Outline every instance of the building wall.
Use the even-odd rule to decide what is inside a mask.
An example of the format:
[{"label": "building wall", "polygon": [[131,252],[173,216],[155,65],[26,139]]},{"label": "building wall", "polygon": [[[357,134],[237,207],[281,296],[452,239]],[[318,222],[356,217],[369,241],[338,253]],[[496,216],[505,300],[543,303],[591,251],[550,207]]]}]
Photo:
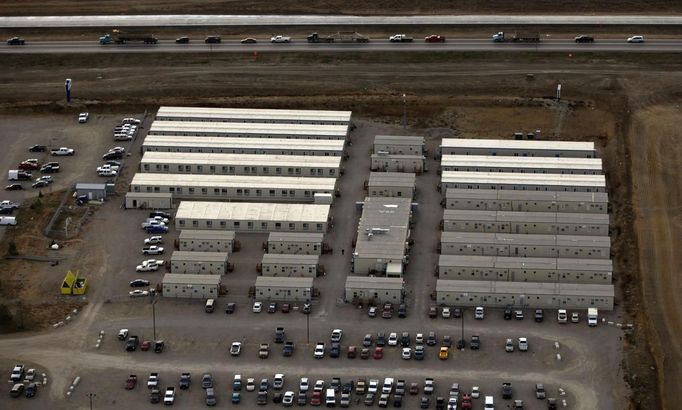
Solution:
[{"label": "building wall", "polygon": [[566,168],[530,168],[508,167],[492,166],[470,165],[440,165],[440,172],[447,171],[483,172],[504,172],[527,173],[558,174],[589,175],[597,175],[603,173],[599,170]]},{"label": "building wall", "polygon": [[398,145],[394,144],[379,142],[374,142],[374,153],[376,154],[380,152],[387,152],[392,155],[424,155],[424,144],[402,144]]},{"label": "building wall", "polygon": [[478,267],[445,266],[440,265],[438,269],[439,279],[464,280],[501,281],[530,282],[552,282],[575,283],[598,284],[612,284],[612,273],[599,271],[542,269],[506,268]]},{"label": "building wall", "polygon": [[398,289],[384,289],[374,288],[370,289],[364,288],[357,288],[346,286],[345,291],[345,299],[347,302],[351,302],[355,301],[365,303],[379,304],[388,302],[395,303],[402,303],[402,290]]},{"label": "building wall", "polygon": [[419,174],[424,171],[425,163],[423,156],[421,159],[417,159],[412,156],[405,156],[401,158],[403,156],[394,156],[388,157],[375,154],[371,156],[371,171],[392,172],[410,172]]},{"label": "building wall", "polygon": [[256,300],[294,302],[304,302],[312,299],[308,288],[296,288],[268,286],[256,286]]},{"label": "building wall", "polygon": [[164,282],[163,287],[163,297],[186,298],[199,299],[218,298],[218,287],[211,285],[194,285],[190,288],[185,285],[168,284]]},{"label": "building wall", "polygon": [[181,218],[176,218],[176,229],[213,229],[232,230],[238,232],[274,232],[278,231],[291,232],[316,232],[323,233],[327,232],[327,223],[315,223],[296,221],[297,222],[279,221],[264,221],[218,220],[197,220]]},{"label": "building wall", "polygon": [[500,190],[529,191],[552,191],[575,192],[606,192],[604,187],[584,186],[570,185],[572,186],[550,185],[551,183],[536,185],[538,184],[512,184],[492,182],[488,183],[466,182],[449,182],[443,181],[440,188],[444,191],[448,189],[476,189],[489,190],[493,189]]},{"label": "building wall", "polygon": [[414,198],[415,194],[414,188],[399,187],[393,186],[374,186],[370,185],[368,188],[368,196],[389,197],[395,197]]},{"label": "building wall", "polygon": [[146,196],[142,195],[129,195],[132,193],[127,193],[125,200],[126,208],[131,209],[173,209],[173,194],[167,194],[162,197],[155,195]]},{"label": "building wall", "polygon": [[286,254],[294,254],[317,255],[322,255],[322,242],[295,242],[272,240],[267,242],[267,253]]},{"label": "building wall", "polygon": [[78,189],[77,192],[77,196],[87,195],[89,200],[101,200],[106,199],[106,189]]},{"label": "building wall", "polygon": [[444,231],[469,232],[494,233],[532,234],[573,235],[606,236],[609,232],[608,225],[583,223],[579,224],[567,224],[536,222],[495,222],[476,220],[467,220],[445,219],[442,226]]},{"label": "building wall", "polygon": [[291,263],[275,262],[271,263],[263,262],[261,266],[263,276],[307,277],[316,277],[318,273],[318,264]]},{"label": "building wall", "polygon": [[234,240],[210,239],[180,239],[179,241],[179,250],[182,251],[211,252],[224,252],[229,253],[233,251]]},{"label": "building wall", "polygon": [[312,203],[314,198],[314,193],[328,193],[334,195],[334,190],[322,189],[314,190],[304,187],[289,189],[270,188],[266,189],[255,189],[246,187],[242,188],[231,187],[223,188],[211,188],[203,187],[197,188],[190,186],[179,186],[175,187],[146,185],[131,185],[131,192],[172,193],[174,198],[181,199],[203,200],[201,199],[214,200],[249,201],[267,202],[272,201],[281,202],[285,201],[308,202]]},{"label": "building wall", "polygon": [[176,152],[199,153],[221,153],[244,154],[260,154],[283,155],[331,156],[343,156],[343,150],[300,148],[293,147],[287,148],[276,148],[241,146],[221,146],[183,145],[170,145],[145,143],[143,146],[143,152]]},{"label": "building wall", "polygon": [[530,201],[518,200],[493,200],[457,198],[449,197],[445,199],[445,207],[448,209],[471,210],[515,211],[534,212],[554,212],[577,213],[606,213],[608,207],[606,202],[578,202],[546,201],[534,200]]},{"label": "building wall", "polygon": [[269,176],[291,176],[322,177],[335,178],[339,176],[339,167],[300,166],[274,166],[253,164],[248,166],[244,165],[232,165],[228,164],[222,165],[177,164],[157,163],[142,163],[141,168],[142,172],[155,173],[180,173],[227,175],[246,175]]},{"label": "building wall", "polygon": [[441,242],[441,254],[448,255],[467,255],[490,256],[534,257],[544,257],[555,258],[560,257],[594,259],[609,259],[610,250],[606,248],[575,246],[564,246],[558,247],[554,245],[508,245],[500,244],[496,245],[469,243],[466,244],[461,242],[455,243]]},{"label": "building wall", "polygon": [[559,157],[582,158],[596,158],[594,150],[575,150],[547,149],[510,148],[500,147],[492,148],[480,147],[441,147],[440,152],[443,155],[474,155],[497,156],[517,156],[540,157]]},{"label": "building wall", "polygon": [[202,262],[178,260],[171,260],[171,272],[179,274],[212,274],[223,275],[227,273],[227,262]]}]

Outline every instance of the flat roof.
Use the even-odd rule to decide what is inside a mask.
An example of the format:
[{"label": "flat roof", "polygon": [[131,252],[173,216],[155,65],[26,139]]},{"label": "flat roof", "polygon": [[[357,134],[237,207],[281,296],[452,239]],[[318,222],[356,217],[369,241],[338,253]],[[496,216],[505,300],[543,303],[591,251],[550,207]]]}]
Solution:
[{"label": "flat roof", "polygon": [[147,146],[152,147],[193,147],[210,149],[213,148],[219,148],[223,149],[232,148],[270,149],[271,150],[279,149],[283,150],[295,148],[316,151],[342,152],[344,148],[345,141],[341,140],[290,139],[278,138],[249,138],[227,137],[209,137],[187,136],[157,135],[147,135],[144,140],[143,147]]},{"label": "flat roof", "polygon": [[414,154],[385,154],[371,154],[371,159],[379,159],[400,160],[421,160],[426,158],[422,155]]},{"label": "flat roof", "polygon": [[486,256],[464,255],[439,255],[439,266],[446,267],[500,268],[505,269],[521,268],[526,269],[561,270],[578,270],[604,272],[612,272],[613,268],[613,262],[609,259],[587,259],[565,258],[543,258],[521,257]]},{"label": "flat roof", "polygon": [[267,203],[241,202],[217,202],[195,201],[180,201],[176,215],[176,219],[213,220],[258,221],[275,221],[321,223],[327,223],[330,205],[326,204]]},{"label": "flat roof", "polygon": [[142,157],[141,164],[171,164],[194,165],[219,166],[229,165],[238,166],[244,166],[294,167],[339,168],[341,165],[341,156],[314,156],[292,155],[250,154],[214,153],[163,152],[155,151],[146,151]]},{"label": "flat roof", "polygon": [[278,276],[274,277],[262,276],[257,276],[255,284],[256,288],[261,287],[268,286],[280,288],[313,288],[313,277],[282,277]]},{"label": "flat roof", "polygon": [[566,169],[590,171],[603,171],[602,159],[598,158],[547,157],[524,157],[469,155],[443,155],[441,159],[441,167],[483,167],[500,168],[523,169],[540,169],[559,170]]},{"label": "flat roof", "polygon": [[263,189],[306,189],[312,191],[334,191],[336,178],[300,177],[236,175],[190,174],[178,174],[136,173],[131,183],[131,188],[135,186],[158,186],[208,188],[230,188]]},{"label": "flat roof", "polygon": [[605,175],[561,174],[546,174],[524,173],[500,172],[479,172],[457,171],[443,171],[441,177],[442,184],[456,183],[515,185],[557,186],[579,186],[599,188],[605,189],[606,184]]},{"label": "flat roof", "polygon": [[323,233],[312,233],[290,232],[270,232],[268,236],[268,242],[272,241],[293,242],[302,242],[321,243],[323,240]]},{"label": "flat roof", "polygon": [[235,231],[211,230],[202,230],[182,229],[179,235],[179,240],[234,240],[235,236]]},{"label": "flat roof", "polygon": [[311,136],[328,137],[338,139],[345,139],[347,135],[348,129],[347,125],[325,124],[300,124],[278,123],[253,123],[231,122],[208,122],[186,121],[173,121],[155,120],[148,131],[151,135],[168,132],[173,133],[184,133],[226,135],[248,135],[289,136],[294,138]]},{"label": "flat roof", "polygon": [[263,255],[262,262],[263,264],[270,263],[297,264],[312,265],[316,265],[319,261],[319,255],[288,254],[277,254],[267,253]]},{"label": "flat roof", "polygon": [[392,290],[403,290],[403,278],[385,277],[355,276],[350,275],[347,277],[345,287],[348,288],[381,289]]},{"label": "flat roof", "polygon": [[441,147],[456,148],[478,148],[528,150],[574,151],[595,151],[594,142],[558,141],[536,140],[491,139],[471,139],[449,138],[442,138]]},{"label": "flat roof", "polygon": [[229,253],[225,252],[210,252],[188,251],[174,251],[171,256],[171,261],[185,261],[208,262],[223,262],[228,261]]},{"label": "flat roof", "polygon": [[423,146],[425,142],[425,138],[422,136],[406,136],[384,135],[376,135],[374,140],[374,144],[408,145],[411,146]]},{"label": "flat roof", "polygon": [[416,173],[388,172],[370,172],[368,186],[390,186],[397,187],[414,188],[416,184]]},{"label": "flat roof", "polygon": [[355,253],[356,257],[363,258],[403,258],[405,250],[405,243],[408,237],[411,212],[411,199],[407,198],[377,197],[367,197],[364,201],[363,209],[358,226]]},{"label": "flat roof", "polygon": [[242,119],[266,121],[301,121],[305,120],[309,121],[332,122],[350,122],[352,111],[310,110],[270,109],[234,108],[191,107],[175,106],[160,106],[156,116],[158,117],[179,118],[207,118],[218,120],[237,120]]},{"label": "flat roof", "polygon": [[221,275],[201,274],[179,274],[167,273],[163,275],[162,283],[165,284],[194,285],[207,285],[218,286],[221,282]]},{"label": "flat roof", "polygon": [[443,221],[476,221],[497,222],[540,223],[575,224],[598,225],[609,225],[609,214],[583,213],[540,212],[495,211],[485,210],[468,210],[446,209],[443,216]]},{"label": "flat roof", "polygon": [[542,201],[565,202],[608,203],[608,194],[604,192],[584,192],[562,191],[530,191],[496,190],[464,189],[446,188],[446,198],[478,199],[489,200],[522,200],[530,202],[535,200]]},{"label": "flat roof", "polygon": [[76,183],[76,190],[89,190],[87,189],[94,190],[106,190],[106,184],[100,183]]},{"label": "flat roof", "polygon": [[545,246],[554,246],[558,247],[567,246],[589,246],[605,248],[610,248],[610,238],[607,236],[598,236],[552,235],[522,234],[492,233],[461,232],[441,232],[441,241],[445,243],[453,243],[482,244],[520,246],[526,245]]},{"label": "flat roof", "polygon": [[477,281],[459,280],[437,279],[436,292],[472,293],[503,294],[534,295],[580,296],[585,297],[604,297],[613,298],[615,295],[613,285],[588,284],[575,284],[560,282],[521,282],[499,281]]}]

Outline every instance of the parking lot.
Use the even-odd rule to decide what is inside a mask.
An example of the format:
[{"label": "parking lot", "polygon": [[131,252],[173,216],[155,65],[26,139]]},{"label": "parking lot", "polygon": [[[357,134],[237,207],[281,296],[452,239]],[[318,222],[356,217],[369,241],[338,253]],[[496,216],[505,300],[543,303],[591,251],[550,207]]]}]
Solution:
[{"label": "parking lot", "polygon": [[[193,385],[188,391],[178,391],[175,404],[187,409],[203,406],[204,393],[199,384],[202,372],[210,372],[215,376],[218,407],[230,407],[231,382],[235,374],[257,380],[283,372],[286,376],[284,389],[297,392],[298,378],[351,380],[392,377],[422,384],[427,376],[436,380],[435,396],[447,396],[451,383],[459,383],[462,394],[479,385],[482,397],[474,402],[474,408],[483,408],[483,395],[493,395],[498,407],[512,404],[501,396],[501,382],[512,382],[515,399],[522,399],[528,409],[546,408],[546,402],[534,398],[534,385],[543,382],[550,396],[566,400],[569,409],[615,408],[624,395],[620,381],[620,352],[615,347],[622,333],[614,326],[587,327],[584,314],[579,324],[558,325],[555,311],[546,311],[544,323],[534,323],[530,309],[523,321],[504,321],[501,311],[488,310],[483,321],[474,320],[472,310],[464,310],[463,319],[429,319],[427,313],[435,283],[437,231],[442,212],[433,157],[428,160],[430,171],[417,178],[417,199],[419,206],[412,235],[414,242],[406,275],[408,315],[404,319],[369,318],[366,310],[342,302],[344,282],[350,267],[351,244],[359,216],[354,203],[364,198],[363,183],[368,178],[370,145],[375,134],[403,133],[399,128],[358,120],[344,174],[337,183],[342,195],[333,204],[334,226],[325,239],[336,251],[320,258],[328,273],[314,281],[322,296],[314,301],[310,316],[298,312],[252,313],[248,289],[253,285],[266,234],[237,234],[242,250],[230,256],[236,268],[222,280],[230,292],[219,299],[215,313],[205,314],[202,300],[172,300],[160,298],[153,308],[149,298],[130,299],[128,282],[139,277],[158,283],[164,271],[137,274],[134,267],[145,258],[140,251],[147,236],[139,227],[149,211],[122,209],[122,196],[114,196],[99,209],[82,234],[78,248],[63,250],[71,258],[68,264],[86,270],[90,286],[87,296],[90,305],[71,324],[25,340],[13,339],[0,346],[0,364],[9,371],[15,361],[46,369],[50,377],[50,392],[40,392],[35,399],[10,399],[8,395],[0,395],[0,407],[21,402],[21,408],[39,408],[50,402],[50,408],[88,408],[88,393],[95,393],[93,408],[152,408],[145,382],[150,372],[160,372],[162,390],[177,385],[181,371],[192,372]],[[76,148],[77,155],[64,161],[69,170],[60,174],[55,188],[68,186],[77,180],[96,181],[95,169],[106,149],[115,146],[110,129],[121,116],[92,116],[89,124],[64,127],[65,118],[60,116],[32,124],[28,118],[16,120],[27,127],[0,162],[3,170],[24,159],[26,144],[45,143]],[[383,359],[345,358],[345,349],[351,344],[361,348],[364,335],[407,331],[413,339],[417,333],[435,332],[441,341],[444,335],[469,340],[472,335],[481,336],[481,350],[451,351],[448,360],[438,360],[438,346],[428,346],[424,361],[400,359],[400,348],[386,346]],[[153,340],[153,310],[155,314],[156,338],[166,340],[165,352],[127,352],[115,336],[122,327],[144,340]],[[312,352],[317,341],[328,343],[331,330],[343,329],[341,358],[315,360]],[[140,159],[138,138],[128,150],[127,165],[116,191],[123,192]],[[277,326],[284,326],[288,339],[297,345],[293,357],[282,357],[281,346],[272,341]],[[528,337],[530,351],[508,353],[503,350],[506,338]],[[432,154],[441,136],[441,130],[425,130],[429,150]],[[241,407],[255,408],[256,392],[243,392]],[[138,387],[129,392],[123,388],[128,374],[138,375]],[[244,343],[240,357],[230,357],[229,348],[233,340]],[[171,250],[178,233],[172,228],[161,246]],[[270,343],[270,358],[258,359],[258,344]],[[2,197],[21,202],[31,191],[15,191]],[[405,397],[404,408],[417,408],[421,394]],[[69,384],[78,376],[82,378],[71,397],[65,397]],[[235,302],[238,310],[230,316],[224,313],[226,302]],[[99,350],[95,345],[100,329],[106,334]],[[619,310],[604,313],[608,319],[618,320]],[[55,135],[55,141],[45,142],[43,135]],[[169,251],[157,259],[169,259]],[[566,390],[565,396],[559,396],[559,388]]]}]

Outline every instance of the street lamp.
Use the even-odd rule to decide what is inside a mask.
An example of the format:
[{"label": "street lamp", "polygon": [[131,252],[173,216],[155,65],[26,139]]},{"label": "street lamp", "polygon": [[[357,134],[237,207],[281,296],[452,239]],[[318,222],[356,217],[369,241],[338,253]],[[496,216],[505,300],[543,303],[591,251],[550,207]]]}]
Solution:
[{"label": "street lamp", "polygon": [[155,305],[157,301],[156,294],[155,292],[152,296],[152,300],[151,305],[152,303],[153,322],[153,339],[156,340],[156,335],[155,316]]},{"label": "street lamp", "polygon": [[403,114],[403,126],[404,130],[406,130],[407,120],[407,111],[406,94],[404,93],[402,94],[403,102],[403,109],[404,107]]},{"label": "street lamp", "polygon": [[[462,308],[461,321],[461,339],[463,343],[462,344],[462,350],[464,350],[464,325],[465,309],[464,304]],[[468,293],[464,293],[462,297],[466,298],[468,297]]]},{"label": "street lamp", "polygon": [[[306,312],[308,313],[305,313],[306,317],[306,344],[309,345],[310,333],[309,324],[310,312]],[[307,299],[306,302],[307,305],[310,306],[310,299]]]},{"label": "street lamp", "polygon": [[92,402],[94,397],[96,397],[96,394],[94,393],[87,393],[86,395],[89,399],[89,404],[90,410],[92,410]]}]

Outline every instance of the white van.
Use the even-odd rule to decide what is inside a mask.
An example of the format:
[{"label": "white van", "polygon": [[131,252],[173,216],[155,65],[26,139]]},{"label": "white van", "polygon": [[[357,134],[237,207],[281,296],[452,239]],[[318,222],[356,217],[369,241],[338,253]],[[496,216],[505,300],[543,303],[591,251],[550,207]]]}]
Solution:
[{"label": "white van", "polygon": [[4,225],[13,226],[17,225],[16,217],[0,217],[0,225]]},{"label": "white van", "polygon": [[494,410],[494,400],[493,396],[485,396],[484,409],[487,410]]},{"label": "white van", "polygon": [[214,311],[215,305],[215,300],[213,299],[209,299],[206,301],[205,310],[207,313],[211,313]]},{"label": "white van", "polygon": [[567,311],[566,309],[559,309],[557,319],[558,317],[558,323],[563,324],[567,323],[568,320]]},{"label": "white van", "polygon": [[328,407],[335,407],[336,403],[335,390],[332,388],[326,389],[325,404]]}]

